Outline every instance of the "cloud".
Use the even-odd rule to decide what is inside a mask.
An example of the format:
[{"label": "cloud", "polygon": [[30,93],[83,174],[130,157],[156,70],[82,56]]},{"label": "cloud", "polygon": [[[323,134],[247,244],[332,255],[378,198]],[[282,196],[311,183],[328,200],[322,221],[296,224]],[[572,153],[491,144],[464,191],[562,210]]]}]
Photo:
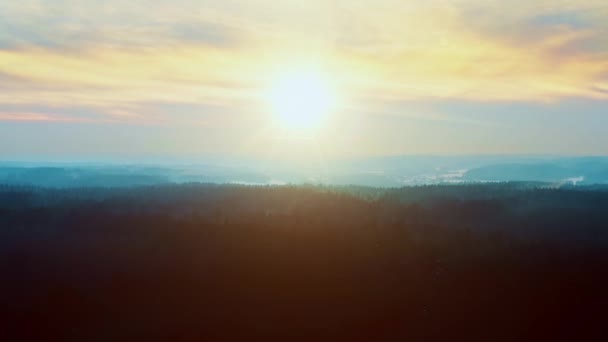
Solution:
[{"label": "cloud", "polygon": [[133,104],[152,102],[217,103],[235,95],[247,87],[247,65],[233,55],[213,48],[183,47],[178,49],[130,50],[104,49],[74,53],[59,52],[51,50],[34,49],[11,51],[0,51],[0,71],[11,76],[14,81],[2,83],[4,90],[0,95],[0,103],[20,103],[25,104],[38,102],[60,106],[68,104],[101,107],[127,106]]},{"label": "cloud", "polygon": [[543,102],[575,97],[608,99],[605,76],[608,72],[608,16],[603,0],[568,1],[564,0],[515,1],[507,6],[499,0],[431,0],[425,3],[390,0],[316,1],[305,2],[260,0],[255,3],[237,0],[217,1],[166,0],[152,1],[32,1],[3,1],[0,10],[0,106],[41,104],[59,108],[77,107],[103,113],[109,117],[134,120],[170,119],[170,114],[150,114],[151,103],[181,104],[232,108],[234,114],[253,110],[269,79],[269,74],[282,67],[289,68],[303,60],[319,60],[354,102],[362,106],[380,102],[393,103],[414,100],[457,99],[472,101],[524,101]]},{"label": "cloud", "polygon": [[112,120],[106,119],[92,119],[88,118],[76,117],[67,116],[55,113],[48,113],[26,112],[10,112],[0,111],[0,121],[29,122],[41,122],[45,123],[58,122],[83,123],[105,123],[112,122]]}]

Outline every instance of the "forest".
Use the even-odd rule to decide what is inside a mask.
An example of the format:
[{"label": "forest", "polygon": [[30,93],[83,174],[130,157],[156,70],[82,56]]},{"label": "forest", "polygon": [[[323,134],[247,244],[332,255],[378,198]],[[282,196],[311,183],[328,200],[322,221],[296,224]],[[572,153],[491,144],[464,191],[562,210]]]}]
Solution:
[{"label": "forest", "polygon": [[0,318],[0,341],[256,341],[260,340],[355,341],[446,340],[461,337],[478,340],[586,340],[606,335],[608,298],[608,187],[551,186],[546,183],[501,183],[419,186],[399,188],[307,185],[257,186],[202,184],[163,185],[110,188],[97,187],[60,189],[10,185],[0,186]]}]

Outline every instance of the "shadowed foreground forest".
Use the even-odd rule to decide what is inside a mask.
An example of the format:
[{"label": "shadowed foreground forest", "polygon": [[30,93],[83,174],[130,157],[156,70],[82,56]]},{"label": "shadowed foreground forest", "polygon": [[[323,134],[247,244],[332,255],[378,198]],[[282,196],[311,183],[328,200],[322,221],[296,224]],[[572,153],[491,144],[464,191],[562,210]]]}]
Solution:
[{"label": "shadowed foreground forest", "polygon": [[479,185],[445,185],[390,189],[302,186],[257,187],[197,184],[126,188],[54,189],[0,186],[0,318],[0,341],[201,341],[300,340],[363,341],[450,340],[463,336],[480,340],[587,340],[604,335],[608,320],[608,191],[604,188],[551,188],[542,184],[508,183]]}]

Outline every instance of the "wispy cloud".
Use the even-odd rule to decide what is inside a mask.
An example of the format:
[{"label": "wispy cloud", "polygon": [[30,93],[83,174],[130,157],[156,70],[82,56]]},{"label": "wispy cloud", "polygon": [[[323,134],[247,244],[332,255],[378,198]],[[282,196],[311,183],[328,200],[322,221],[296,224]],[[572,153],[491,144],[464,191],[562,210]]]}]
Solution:
[{"label": "wispy cloud", "polygon": [[78,106],[105,113],[110,118],[127,118],[144,121],[152,103],[224,106],[234,108],[234,114],[256,102],[271,70],[309,59],[320,60],[350,96],[358,101],[394,103],[411,100],[458,99],[478,101],[551,101],[574,97],[608,99],[605,76],[608,72],[608,14],[604,0],[563,1],[516,1],[507,5],[497,0],[432,0],[424,3],[389,0],[371,1],[361,0],[328,2],[256,1],[206,1],[174,0],[116,2],[118,1],[4,1],[0,6],[0,106],[41,104],[57,107]]},{"label": "wispy cloud", "polygon": [[0,121],[12,121],[17,122],[21,121],[26,122],[44,122],[48,123],[53,122],[61,122],[84,123],[106,123],[113,121],[109,119],[95,119],[79,117],[75,117],[54,113],[47,113],[25,112],[6,112],[0,111]]}]

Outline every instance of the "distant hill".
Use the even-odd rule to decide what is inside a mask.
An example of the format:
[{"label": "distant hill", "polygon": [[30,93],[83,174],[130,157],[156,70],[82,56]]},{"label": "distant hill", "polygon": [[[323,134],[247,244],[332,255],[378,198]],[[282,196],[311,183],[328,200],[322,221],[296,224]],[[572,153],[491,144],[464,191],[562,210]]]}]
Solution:
[{"label": "distant hill", "polygon": [[13,167],[11,168],[0,168],[0,183],[19,185],[30,185],[48,187],[117,187],[126,186],[149,185],[169,182],[168,176],[151,172],[146,173],[142,171],[136,172],[131,172],[125,169],[105,170],[100,170],[92,168],[82,169],[78,168],[44,167],[26,168]]},{"label": "distant hill", "polygon": [[608,162],[603,159],[592,160],[586,158],[582,159],[568,159],[558,160],[548,163],[508,164],[500,164],[484,166],[467,171],[464,175],[463,179],[467,181],[529,181],[552,182],[558,182],[578,184],[601,184],[608,183]]}]

